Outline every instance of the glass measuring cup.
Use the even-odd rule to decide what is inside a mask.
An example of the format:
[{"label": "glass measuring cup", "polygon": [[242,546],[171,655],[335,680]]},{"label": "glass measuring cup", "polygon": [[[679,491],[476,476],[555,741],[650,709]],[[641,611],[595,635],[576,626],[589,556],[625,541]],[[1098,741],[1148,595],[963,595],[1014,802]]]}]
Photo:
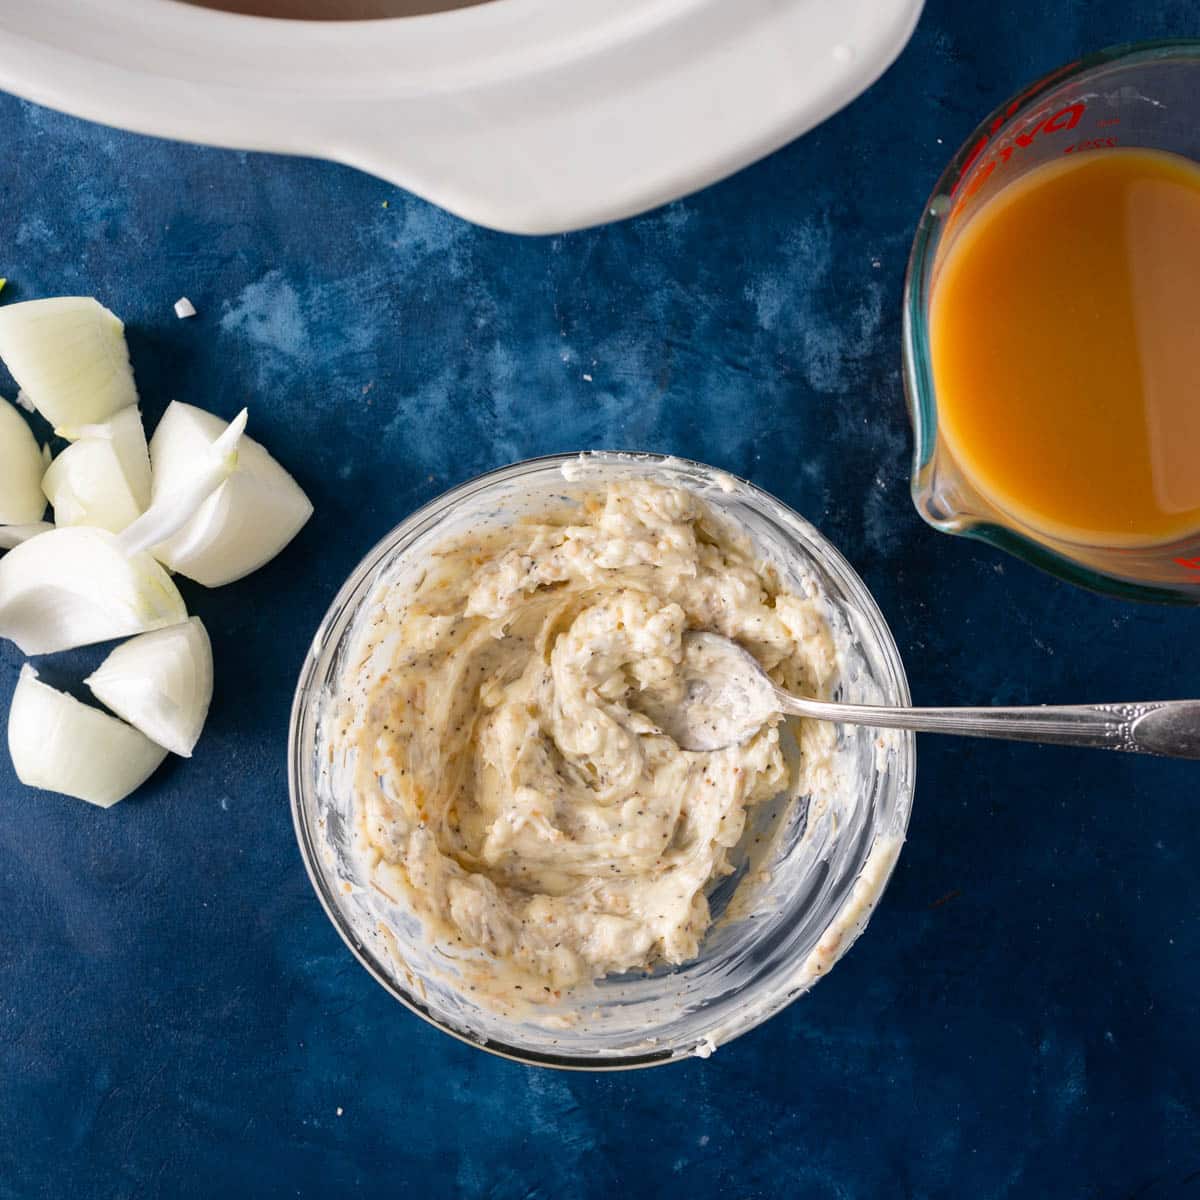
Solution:
[{"label": "glass measuring cup", "polygon": [[971,536],[1000,547],[1069,582],[1131,598],[1200,604],[1200,530],[1167,544],[1108,546],[1069,541],[1035,529],[981,494],[940,434],[930,342],[930,304],[940,269],[956,239],[977,212],[1002,189],[1043,164],[1069,154],[1095,153],[1117,147],[1165,150],[1200,162],[1200,40],[1179,40],[1117,47],[1067,65],[1039,80],[990,115],[959,150],[936,185],[918,227],[905,284],[903,323],[905,385],[914,432],[912,492],[915,505],[926,522],[944,532]]}]

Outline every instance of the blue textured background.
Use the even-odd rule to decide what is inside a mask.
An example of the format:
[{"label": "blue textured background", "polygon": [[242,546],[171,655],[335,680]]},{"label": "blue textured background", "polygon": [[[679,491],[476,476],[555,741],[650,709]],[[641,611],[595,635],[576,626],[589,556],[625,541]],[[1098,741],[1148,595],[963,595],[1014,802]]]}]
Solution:
[{"label": "blue textured background", "polygon": [[[1046,748],[924,739],[909,845],[867,937],[810,997],[709,1060],[603,1078],[524,1069],[457,1044],[403,1011],[352,960],[312,896],[291,834],[284,757],[290,691],[308,638],[339,583],[368,545],[420,503],[475,473],[530,454],[603,445],[681,452],[749,476],[811,517],[858,566],[894,627],[918,701],[988,703],[1200,694],[1195,612],[1122,604],[1073,590],[987,548],[924,528],[907,500],[908,436],[899,373],[899,295],[912,226],[938,169],[985,111],[1038,74],[1085,51],[1128,38],[1200,33],[1197,0],[977,4],[933,0],[910,47],[877,87],[814,133],[728,182],[642,219],[568,237],[525,241],[473,229],[368,177],[333,165],[212,151],[123,135],[0,97],[0,264],[15,297],[94,292],[125,317],[149,423],[173,396],[229,414],[248,402],[252,429],[293,470],[316,504],[316,516],[288,553],[250,580],[213,593],[184,588],[213,634],[219,683],[208,729],[192,762],[170,764],[139,797],[108,813],[20,788],[0,753],[0,1197],[313,1196],[607,1197],[623,1193],[714,1197],[1167,1197],[1200,1195],[1200,1084],[1197,767]],[[95,652],[45,662],[50,681],[78,680]],[[21,659],[0,646],[0,711],[4,711]],[[201,315],[180,323],[170,305],[186,293]]]}]

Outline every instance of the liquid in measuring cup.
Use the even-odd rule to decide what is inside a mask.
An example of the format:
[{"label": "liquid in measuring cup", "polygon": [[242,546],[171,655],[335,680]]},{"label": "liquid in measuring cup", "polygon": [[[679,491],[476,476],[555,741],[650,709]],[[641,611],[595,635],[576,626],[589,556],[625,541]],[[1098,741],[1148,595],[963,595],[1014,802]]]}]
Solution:
[{"label": "liquid in measuring cup", "polygon": [[1138,546],[1168,543],[1200,529],[1200,166],[1185,158],[1157,150],[1118,148],[1072,155],[1041,165],[997,194],[963,228],[937,268],[930,304],[930,343],[940,434],[967,477],[994,505],[1036,532],[1090,546]]}]

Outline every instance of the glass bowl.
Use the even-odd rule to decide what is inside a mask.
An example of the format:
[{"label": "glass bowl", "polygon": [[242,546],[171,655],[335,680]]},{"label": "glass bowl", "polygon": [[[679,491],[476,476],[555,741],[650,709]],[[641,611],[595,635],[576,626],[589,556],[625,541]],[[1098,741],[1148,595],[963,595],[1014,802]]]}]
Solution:
[{"label": "glass bowl", "polygon": [[651,1065],[710,1052],[776,1013],[828,971],[861,932],[891,873],[907,828],[916,762],[912,734],[837,726],[832,777],[820,794],[751,808],[743,844],[765,846],[754,854],[739,846],[733,874],[709,890],[714,920],[696,960],[608,978],[567,993],[559,1005],[528,1016],[503,1017],[453,987],[415,917],[371,886],[367,865],[356,849],[350,791],[340,784],[329,738],[328,698],[336,693],[357,622],[378,592],[420,571],[431,548],[454,534],[536,513],[618,478],[647,478],[691,489],[747,536],[793,590],[820,597],[840,654],[835,698],[858,703],[908,705],[909,691],[896,645],[872,597],[847,562],[809,523],[754,485],[686,460],[641,454],[599,453],[534,459],[497,470],[449,491],[402,522],[370,551],[342,587],[317,631],[301,672],[290,721],[289,778],[295,828],[306,868],[327,914],[356,957],[395,998],[445,1032],[492,1052],[527,1063],[578,1069],[617,1069]]}]

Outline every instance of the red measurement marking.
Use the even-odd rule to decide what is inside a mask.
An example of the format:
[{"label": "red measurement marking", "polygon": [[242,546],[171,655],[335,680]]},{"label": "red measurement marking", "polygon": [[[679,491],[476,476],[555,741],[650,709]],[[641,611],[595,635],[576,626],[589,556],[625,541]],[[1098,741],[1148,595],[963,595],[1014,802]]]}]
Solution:
[{"label": "red measurement marking", "polygon": [[976,165],[996,133],[1021,104],[1021,98],[1009,105],[1003,114],[993,120],[989,133],[982,136],[969,152],[959,173],[958,179],[951,189],[952,197],[971,174],[970,182],[958,197],[947,219],[947,226],[957,220],[966,204],[982,187],[998,167],[1011,161],[1015,148],[1025,148],[1033,144],[1039,136],[1072,130],[1078,125],[1086,110],[1086,102],[1077,102],[1050,115],[1015,137],[1011,143],[1000,148],[993,157],[975,169]]},{"label": "red measurement marking", "polygon": [[1106,128],[1120,124],[1120,116],[1116,117],[1112,117],[1098,122],[1097,127],[1100,128]]},{"label": "red measurement marking", "polygon": [[1091,139],[1068,146],[1064,149],[1063,154],[1107,148],[1115,148],[1118,144],[1118,138],[1110,136],[1111,137]]},{"label": "red measurement marking", "polygon": [[1191,558],[1177,557],[1172,560],[1180,566],[1188,570],[1200,572],[1200,556]]},{"label": "red measurement marking", "polygon": [[[1033,144],[1039,136],[1067,131],[1076,128],[1086,111],[1086,102],[1078,102],[1060,110],[1014,137],[1015,146],[1025,148]],[[993,120],[989,132],[981,137],[967,155],[951,193],[956,192],[973,169],[995,135],[1019,107],[1021,101],[1014,101],[1004,112]],[[1000,149],[995,157],[981,166],[971,179],[964,198],[977,192],[999,164],[1008,162],[1012,157],[1014,144]]]}]

